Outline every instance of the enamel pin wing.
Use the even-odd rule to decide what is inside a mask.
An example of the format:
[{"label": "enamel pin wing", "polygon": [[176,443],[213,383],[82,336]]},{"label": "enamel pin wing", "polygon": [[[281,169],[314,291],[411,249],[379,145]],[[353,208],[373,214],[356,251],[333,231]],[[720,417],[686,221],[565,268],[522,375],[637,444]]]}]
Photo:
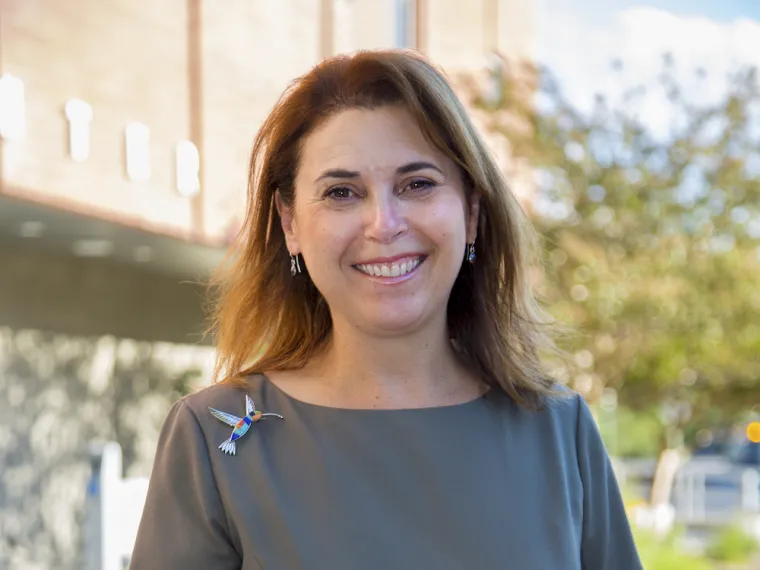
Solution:
[{"label": "enamel pin wing", "polygon": [[265,413],[255,409],[255,405],[252,399],[246,394],[246,414],[242,417],[238,417],[234,415],[209,407],[209,410],[214,417],[233,428],[232,433],[229,438],[219,445],[219,449],[223,452],[229,455],[236,455],[236,442],[248,432],[252,424],[256,423],[265,418],[271,417],[283,419],[283,416],[275,413]]}]

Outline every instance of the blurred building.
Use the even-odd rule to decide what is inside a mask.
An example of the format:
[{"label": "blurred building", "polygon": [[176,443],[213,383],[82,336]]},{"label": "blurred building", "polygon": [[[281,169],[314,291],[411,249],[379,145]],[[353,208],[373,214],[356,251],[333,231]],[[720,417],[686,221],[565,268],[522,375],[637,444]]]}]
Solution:
[{"label": "blurred building", "polygon": [[116,441],[123,447],[125,475],[148,475],[158,431],[170,402],[186,390],[192,379],[204,378],[211,348],[198,346],[204,329],[203,280],[220,260],[241,219],[250,148],[256,130],[286,85],[327,55],[360,49],[395,46],[422,50],[453,74],[487,69],[492,51],[531,57],[533,21],[528,3],[520,0],[141,0],[3,0],[0,4],[0,394],[0,569],[83,568],[84,554],[82,530],[90,469],[86,448],[94,441]]},{"label": "blurred building", "polygon": [[486,68],[492,50],[529,56],[532,52],[532,13],[527,3],[514,0],[281,0],[277,2],[173,0],[152,3],[127,0],[7,0],[0,4],[1,191],[0,197],[0,325],[62,331],[83,335],[108,333],[126,337],[194,342],[203,327],[199,282],[221,258],[222,250],[239,223],[250,148],[256,129],[288,82],[327,55],[367,48],[398,46],[419,49],[451,72]]}]

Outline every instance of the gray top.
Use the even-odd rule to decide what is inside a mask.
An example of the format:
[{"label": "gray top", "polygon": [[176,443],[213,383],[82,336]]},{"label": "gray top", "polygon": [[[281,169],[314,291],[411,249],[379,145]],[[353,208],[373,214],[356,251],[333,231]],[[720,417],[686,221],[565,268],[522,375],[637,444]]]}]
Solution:
[{"label": "gray top", "polygon": [[[173,406],[162,430],[144,512],[130,569],[365,570],[395,569],[478,570],[641,570],[610,462],[587,406],[579,396],[551,401],[541,413],[519,409],[509,398],[494,391],[472,402],[444,407],[402,410],[354,410],[325,407],[297,401],[260,375],[245,388],[216,385],[186,397]],[[282,414],[284,419],[268,418],[252,424],[248,432],[235,442],[237,455],[227,455],[217,447],[231,436],[232,429],[210,414],[208,406],[242,417],[246,414],[246,393],[254,400],[257,410]]]}]

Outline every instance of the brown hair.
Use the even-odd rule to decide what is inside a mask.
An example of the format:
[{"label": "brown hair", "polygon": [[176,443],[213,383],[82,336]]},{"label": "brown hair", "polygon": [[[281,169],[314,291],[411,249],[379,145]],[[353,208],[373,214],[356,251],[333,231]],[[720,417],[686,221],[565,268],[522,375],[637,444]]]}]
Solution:
[{"label": "brown hair", "polygon": [[323,61],[289,87],[261,127],[254,143],[250,165],[245,218],[235,247],[212,281],[215,297],[213,328],[217,343],[216,381],[237,382],[253,372],[301,368],[329,339],[332,323],[327,303],[305,273],[291,278],[289,254],[275,204],[275,194],[279,191],[286,206],[293,206],[294,184],[302,142],[328,116],[348,108],[373,108],[400,103],[413,115],[430,143],[460,166],[468,191],[477,191],[482,195],[477,242],[479,252],[475,264],[464,263],[452,290],[448,306],[449,333],[462,361],[488,385],[501,389],[518,403],[534,409],[545,395],[555,394],[555,383],[541,365],[540,352],[554,346],[545,327],[547,320],[532,295],[528,275],[533,242],[532,228],[445,76],[419,54],[403,51],[363,51],[349,56],[338,56]]}]

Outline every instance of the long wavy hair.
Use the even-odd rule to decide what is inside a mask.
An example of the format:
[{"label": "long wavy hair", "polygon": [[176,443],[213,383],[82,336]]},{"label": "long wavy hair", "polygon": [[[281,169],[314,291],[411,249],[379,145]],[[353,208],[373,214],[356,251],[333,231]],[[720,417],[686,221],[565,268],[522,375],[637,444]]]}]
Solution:
[{"label": "long wavy hair", "polygon": [[290,259],[274,199],[278,190],[287,208],[293,205],[295,180],[304,139],[325,119],[347,108],[373,109],[388,105],[402,105],[414,117],[429,143],[460,166],[467,191],[482,195],[477,240],[477,262],[463,264],[448,302],[448,331],[459,357],[483,382],[508,394],[516,403],[529,408],[539,407],[544,396],[556,393],[556,383],[542,365],[541,354],[554,348],[549,321],[532,294],[529,278],[536,243],[533,229],[489,151],[443,73],[421,55],[406,50],[364,51],[326,59],[290,85],[260,128],[251,151],[245,220],[229,255],[212,279],[213,331],[217,345],[216,382],[242,383],[250,373],[301,368],[328,343],[333,325],[328,305],[305,271],[295,279],[290,274]]}]

